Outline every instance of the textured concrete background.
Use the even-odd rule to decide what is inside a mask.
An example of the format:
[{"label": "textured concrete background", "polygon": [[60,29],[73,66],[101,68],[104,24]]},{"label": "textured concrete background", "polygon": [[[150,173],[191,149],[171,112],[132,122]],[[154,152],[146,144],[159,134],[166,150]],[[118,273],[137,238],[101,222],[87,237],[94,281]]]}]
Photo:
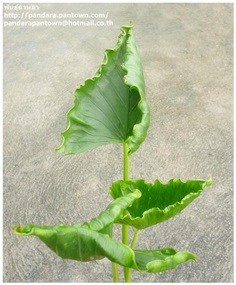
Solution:
[{"label": "textured concrete background", "polygon": [[[172,178],[190,179],[195,178],[208,179],[211,175],[215,183],[179,215],[168,221],[141,232],[137,247],[151,249],[166,247],[192,251],[198,256],[198,263],[189,262],[171,271],[159,274],[143,274],[133,271],[133,282],[233,282],[233,90],[233,4],[38,4],[42,13],[100,13],[109,12],[109,18],[115,25],[107,27],[4,27],[4,282],[111,282],[110,263],[107,259],[90,263],[81,263],[59,258],[35,237],[15,237],[10,228],[11,224],[29,223],[46,224],[69,223],[88,220],[102,211],[111,200],[107,190],[112,181],[122,178],[122,146],[110,145],[76,156],[64,156],[53,151],[60,143],[60,132],[66,128],[66,112],[73,104],[73,90],[89,77],[94,75],[103,58],[104,49],[115,46],[121,25],[134,21],[137,46],[143,62],[146,85],[146,96],[151,108],[151,124],[146,141],[131,158],[131,178],[143,178],[150,182],[158,178],[164,182]],[[119,225],[116,229],[116,237],[119,238]]]}]

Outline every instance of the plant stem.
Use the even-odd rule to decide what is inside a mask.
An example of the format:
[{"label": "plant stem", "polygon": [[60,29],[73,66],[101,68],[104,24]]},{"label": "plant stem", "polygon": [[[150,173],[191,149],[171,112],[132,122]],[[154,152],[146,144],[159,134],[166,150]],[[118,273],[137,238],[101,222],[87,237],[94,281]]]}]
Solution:
[{"label": "plant stem", "polygon": [[[123,157],[124,155],[123,164],[123,180],[125,181],[129,179],[129,157],[128,150],[129,150],[127,145],[124,141],[123,143]],[[122,225],[122,242],[123,244],[128,245],[128,226],[126,225]],[[118,269],[117,264],[113,262],[112,263],[112,268],[113,282],[119,282]],[[124,272],[125,282],[131,282],[131,270],[128,268],[124,267]]]},{"label": "plant stem", "polygon": [[113,262],[112,263],[112,270],[113,280],[114,284],[115,282],[119,282],[118,269],[117,264]]},{"label": "plant stem", "polygon": [[[129,150],[127,145],[124,141],[123,146],[124,159],[123,164],[123,180],[125,181],[129,179],[129,157],[128,150]],[[122,242],[126,245],[128,245],[128,225],[122,225]],[[131,282],[131,269],[129,268],[124,267],[124,274],[125,282]]]},{"label": "plant stem", "polygon": [[129,180],[129,157],[128,150],[129,150],[127,145],[124,141],[123,146],[124,157],[123,164],[123,179],[124,181]]},{"label": "plant stem", "polygon": [[[125,283],[126,282],[132,282],[131,275],[131,269],[129,268],[124,268]],[[138,235],[140,230],[136,229],[131,245],[131,249],[134,249],[135,245],[137,241]],[[128,226],[127,227],[128,229]]]},{"label": "plant stem", "polygon": [[131,245],[131,249],[135,249],[134,248],[136,244],[137,240],[140,230],[136,229],[134,235]]}]

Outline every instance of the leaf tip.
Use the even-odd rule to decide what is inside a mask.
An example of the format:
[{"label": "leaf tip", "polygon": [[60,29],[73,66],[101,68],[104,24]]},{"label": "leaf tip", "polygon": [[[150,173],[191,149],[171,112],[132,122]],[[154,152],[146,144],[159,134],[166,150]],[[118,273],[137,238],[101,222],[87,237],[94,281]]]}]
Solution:
[{"label": "leaf tip", "polygon": [[196,255],[190,252],[187,251],[182,253],[186,255],[186,262],[188,260],[192,260],[196,262],[198,262],[197,257]]},{"label": "leaf tip", "polygon": [[59,147],[61,146],[57,147],[54,149],[56,153],[57,151],[58,153],[61,152],[61,147]]},{"label": "leaf tip", "polygon": [[14,225],[10,227],[12,228],[11,229],[15,232],[17,231],[17,227],[19,227]]},{"label": "leaf tip", "polygon": [[21,225],[15,226],[17,225],[13,225],[12,227],[11,225],[11,229],[12,229],[14,233],[19,234],[23,233],[22,232],[22,226]]},{"label": "leaf tip", "polygon": [[142,195],[141,191],[139,189],[135,189],[133,193],[134,193],[137,199],[139,199]]},{"label": "leaf tip", "polygon": [[180,264],[185,262],[189,260],[193,260],[193,261],[197,262],[197,258],[193,253],[186,251],[182,251],[184,252],[180,252],[176,253],[175,257],[174,258],[177,264]]},{"label": "leaf tip", "polygon": [[206,179],[205,185],[207,186],[211,186],[213,182],[212,177],[211,176],[207,181]]},{"label": "leaf tip", "polygon": [[61,144],[57,147],[55,149],[56,152],[60,153],[64,151],[64,147],[65,139],[63,135],[61,133],[62,140]]},{"label": "leaf tip", "polygon": [[31,235],[32,233],[32,225],[20,225],[16,226],[14,225],[11,227],[15,234],[22,235]]}]

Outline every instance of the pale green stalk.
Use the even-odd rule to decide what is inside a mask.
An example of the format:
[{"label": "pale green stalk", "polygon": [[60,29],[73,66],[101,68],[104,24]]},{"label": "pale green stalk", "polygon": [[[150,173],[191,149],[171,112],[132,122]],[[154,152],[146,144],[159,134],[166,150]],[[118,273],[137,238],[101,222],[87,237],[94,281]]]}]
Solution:
[{"label": "pale green stalk", "polygon": [[138,229],[136,229],[134,235],[131,245],[131,249],[134,249],[136,244],[137,240],[140,230]]},{"label": "pale green stalk", "polygon": [[119,282],[118,268],[116,263],[112,262],[112,269],[113,281],[114,283]]},{"label": "pale green stalk", "polygon": [[[127,145],[124,141],[123,146],[124,157],[123,166],[124,164],[123,173],[123,179],[124,181],[129,180],[129,157],[128,150],[129,150]],[[122,242],[126,245],[128,245],[128,225],[122,225]],[[124,274],[125,282],[131,282],[131,269],[129,268],[124,267]]]},{"label": "pale green stalk", "polygon": [[[128,147],[126,143],[124,141],[123,146],[124,159],[123,162],[123,180],[125,181],[129,179],[129,160]],[[128,226],[126,225],[122,225],[122,243],[125,243],[123,244],[128,245]],[[112,263],[112,268],[113,282],[119,282],[118,269],[117,264],[113,262]],[[131,270],[128,268],[124,267],[124,274],[125,282],[131,282]]]}]

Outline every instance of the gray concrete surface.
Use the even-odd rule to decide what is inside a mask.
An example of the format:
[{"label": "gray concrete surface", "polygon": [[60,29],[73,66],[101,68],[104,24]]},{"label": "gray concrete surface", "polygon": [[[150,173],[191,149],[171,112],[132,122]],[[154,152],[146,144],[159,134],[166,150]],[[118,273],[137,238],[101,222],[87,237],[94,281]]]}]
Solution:
[{"label": "gray concrete surface", "polygon": [[[86,79],[94,75],[103,58],[104,49],[115,46],[120,26],[133,20],[138,49],[143,62],[146,85],[146,95],[151,108],[151,124],[146,141],[131,158],[131,178],[143,178],[150,182],[158,178],[164,181],[174,178],[188,179],[197,178],[208,179],[211,175],[215,183],[177,217],[141,232],[137,247],[152,249],[163,247],[174,247],[178,250],[190,250],[198,256],[198,263],[189,262],[173,270],[159,274],[144,274],[133,272],[133,282],[233,282],[233,90],[233,4],[38,4],[41,13],[109,13],[109,19],[113,21],[113,26],[95,27],[4,27],[4,241],[4,282],[111,282],[111,263],[106,259],[90,263],[81,263],[59,258],[36,238],[15,236],[9,227],[14,224],[27,223],[47,224],[70,223],[88,220],[99,213],[111,200],[107,190],[112,181],[122,178],[122,149],[120,145],[110,145],[76,156],[64,156],[53,151],[60,143],[60,133],[66,126],[65,112],[72,106],[74,89]],[[115,236],[119,238],[119,227],[115,227]]]}]

